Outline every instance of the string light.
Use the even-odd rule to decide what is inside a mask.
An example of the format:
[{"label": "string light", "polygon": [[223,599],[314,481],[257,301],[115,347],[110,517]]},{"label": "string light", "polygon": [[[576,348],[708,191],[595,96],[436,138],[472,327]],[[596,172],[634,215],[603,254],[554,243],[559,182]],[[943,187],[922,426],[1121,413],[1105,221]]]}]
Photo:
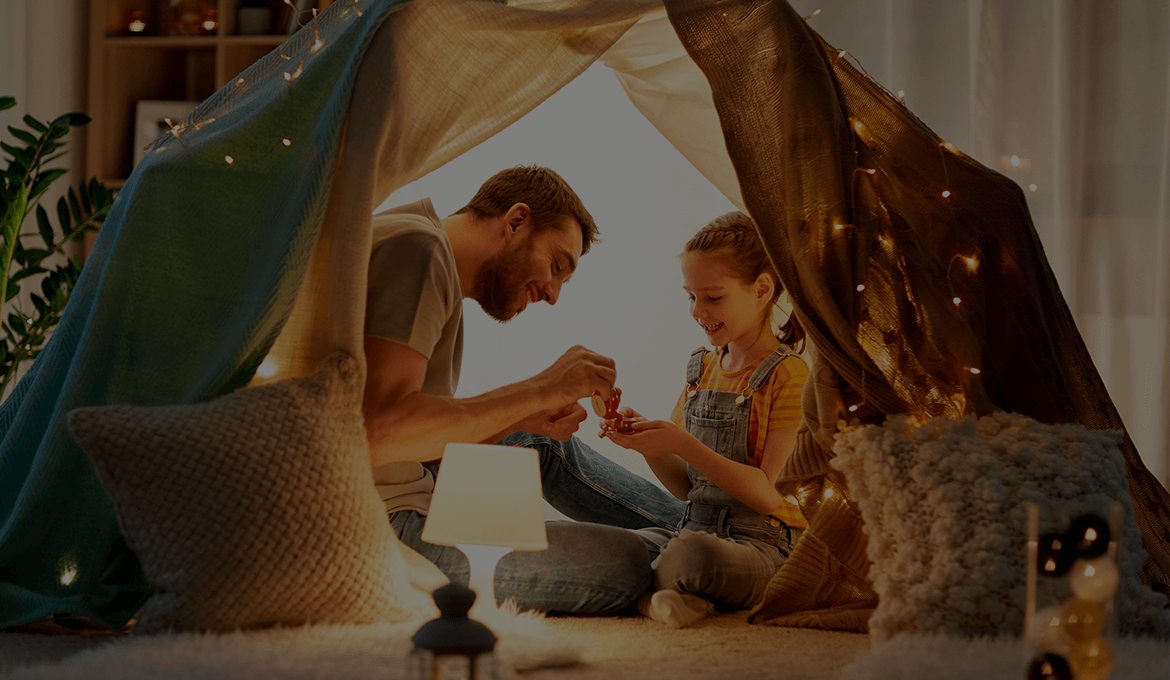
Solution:
[{"label": "string light", "polygon": [[354,0],[353,3],[352,9],[356,12],[359,18],[363,17],[364,16],[362,12],[357,7],[359,0]]},{"label": "string light", "polygon": [[854,412],[858,410],[859,406],[856,404],[849,406],[848,409],[850,412]]},{"label": "string light", "polygon": [[263,378],[268,378],[273,376],[277,371],[277,365],[270,359],[266,358],[258,367],[256,373],[259,376]]},{"label": "string light", "polygon": [[962,302],[960,297],[957,296],[952,299],[952,301],[955,306],[959,306]]},{"label": "string light", "polygon": [[951,193],[950,190],[944,190],[941,195],[945,198],[950,197]]},{"label": "string light", "polygon": [[945,149],[954,153],[958,153],[959,149],[949,142],[944,141],[940,144]]},{"label": "string light", "polygon": [[897,94],[900,101],[904,106],[905,104],[905,91],[903,90],[899,90]]},{"label": "string light", "polygon": [[1035,192],[1039,189],[1035,183],[1029,184],[1029,188],[1031,192]]},{"label": "string light", "polygon": [[834,230],[840,231],[840,230],[844,229],[844,225],[840,223],[836,223],[838,224],[834,224]]},{"label": "string light", "polygon": [[817,16],[821,13],[822,9],[818,8],[811,14],[804,17],[804,20],[807,21]]},{"label": "string light", "polygon": [[981,373],[980,369],[975,367],[971,367],[968,369],[971,374],[977,375]]},{"label": "string light", "polygon": [[226,163],[230,165],[234,163],[234,158],[229,155],[224,156]]},{"label": "string light", "polygon": [[291,146],[291,140],[287,138],[283,138],[282,141],[283,145],[287,147]]},{"label": "string light", "polygon": [[825,499],[826,499],[830,498],[834,496],[834,490],[830,487],[831,488],[826,488],[823,495]]},{"label": "string light", "polygon": [[978,265],[978,260],[974,257],[962,257],[969,271],[973,272],[977,269]]},{"label": "string light", "polygon": [[[309,53],[315,53],[323,47],[323,43],[320,38],[319,32],[316,26],[316,22],[314,21],[311,27],[314,33],[315,39],[314,43]],[[317,9],[313,6],[312,11],[314,20],[317,18]]]},{"label": "string light", "polygon": [[236,81],[236,85],[239,86],[243,85],[245,81],[242,77]]},{"label": "string light", "polygon": [[859,284],[856,288],[857,291],[860,292],[864,291],[866,287],[865,286],[864,284]]}]

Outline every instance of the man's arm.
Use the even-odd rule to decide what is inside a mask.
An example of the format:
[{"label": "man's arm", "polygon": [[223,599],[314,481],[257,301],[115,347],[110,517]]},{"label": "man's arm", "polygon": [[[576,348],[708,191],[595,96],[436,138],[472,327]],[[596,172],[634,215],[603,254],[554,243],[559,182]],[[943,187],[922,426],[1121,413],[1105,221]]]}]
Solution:
[{"label": "man's arm", "polygon": [[415,349],[400,343],[367,335],[364,343],[368,369],[363,407],[371,464],[376,467],[394,462],[440,459],[448,442],[480,442],[499,432],[501,423],[516,423],[540,412],[557,412],[596,391],[608,396],[616,376],[614,361],[578,346],[570,349],[550,367],[533,378],[501,387],[478,396],[460,399],[427,395],[420,393],[427,369],[427,358]]}]

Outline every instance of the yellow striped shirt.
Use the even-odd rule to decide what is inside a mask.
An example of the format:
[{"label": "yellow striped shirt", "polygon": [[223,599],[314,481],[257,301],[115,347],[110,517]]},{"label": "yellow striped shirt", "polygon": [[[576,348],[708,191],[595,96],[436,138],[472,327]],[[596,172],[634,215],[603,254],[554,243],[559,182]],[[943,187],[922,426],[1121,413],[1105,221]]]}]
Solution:
[{"label": "yellow striped shirt", "polygon": [[[769,430],[795,429],[802,418],[801,393],[809,372],[806,363],[793,355],[781,361],[774,369],[765,385],[751,394],[752,402],[749,419],[748,444],[750,465],[757,468],[761,465],[767,434]],[[767,355],[748,367],[737,371],[726,371],[721,368],[719,360],[720,352],[707,352],[703,359],[699,388],[741,394],[747,390],[752,374]],[[794,500],[786,500],[771,514],[790,526],[802,528],[808,525]],[[685,429],[683,413],[689,387],[684,387],[671,415],[671,421]],[[768,423],[766,428],[760,429],[760,423]]]}]

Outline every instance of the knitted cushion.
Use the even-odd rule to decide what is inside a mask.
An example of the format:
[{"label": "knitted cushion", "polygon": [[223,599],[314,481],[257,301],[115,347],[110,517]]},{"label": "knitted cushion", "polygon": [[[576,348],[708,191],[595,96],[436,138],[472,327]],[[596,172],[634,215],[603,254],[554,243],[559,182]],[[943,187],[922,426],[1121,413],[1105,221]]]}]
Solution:
[{"label": "knitted cushion", "polygon": [[392,532],[372,481],[361,411],[362,375],[357,361],[345,353],[323,362],[315,375],[244,389],[202,404],[152,407],[110,406],[79,408],[69,413],[68,428],[95,464],[99,476],[115,503],[119,524],[155,592],[138,612],[134,632],[150,633],[174,630],[226,631],[279,624],[392,622],[429,615],[434,610],[425,594],[410,585],[402,547]]},{"label": "knitted cushion", "polygon": [[[844,429],[835,441],[833,466],[845,473],[851,496],[861,511],[872,566],[869,575],[880,602],[868,624],[874,640],[883,642],[902,632],[971,636],[1018,635],[1022,633],[1025,598],[1027,505],[1034,502],[1040,509],[1040,533],[1065,531],[1073,518],[1090,512],[1107,518],[1112,501],[1121,502],[1124,513],[1118,605],[1120,631],[1124,634],[1153,634],[1164,638],[1170,630],[1164,597],[1139,582],[1145,555],[1129,495],[1118,430],[1091,431],[1079,425],[1047,425],[1020,415],[1000,412],[978,419],[935,418],[920,426],[905,416],[891,416],[884,426],[869,425]],[[1038,600],[1042,606],[1063,602],[1071,596],[1066,578],[1040,578]]]}]

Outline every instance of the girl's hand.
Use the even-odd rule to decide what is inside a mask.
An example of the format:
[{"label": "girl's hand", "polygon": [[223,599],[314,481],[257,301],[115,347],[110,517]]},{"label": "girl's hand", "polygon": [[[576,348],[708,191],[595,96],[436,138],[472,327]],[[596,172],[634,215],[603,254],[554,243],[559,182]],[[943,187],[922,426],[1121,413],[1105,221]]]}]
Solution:
[{"label": "girl's hand", "polygon": [[[641,421],[646,419],[630,407],[623,407],[617,410],[628,427],[635,421]],[[600,424],[599,437],[604,437],[611,431],[616,432],[615,424],[613,420],[601,419]]]},{"label": "girl's hand", "polygon": [[632,423],[633,433],[624,434],[611,430],[605,435],[621,447],[637,451],[647,458],[656,458],[673,454],[678,455],[684,452],[698,440],[671,421],[659,420],[650,421],[641,418]]}]

